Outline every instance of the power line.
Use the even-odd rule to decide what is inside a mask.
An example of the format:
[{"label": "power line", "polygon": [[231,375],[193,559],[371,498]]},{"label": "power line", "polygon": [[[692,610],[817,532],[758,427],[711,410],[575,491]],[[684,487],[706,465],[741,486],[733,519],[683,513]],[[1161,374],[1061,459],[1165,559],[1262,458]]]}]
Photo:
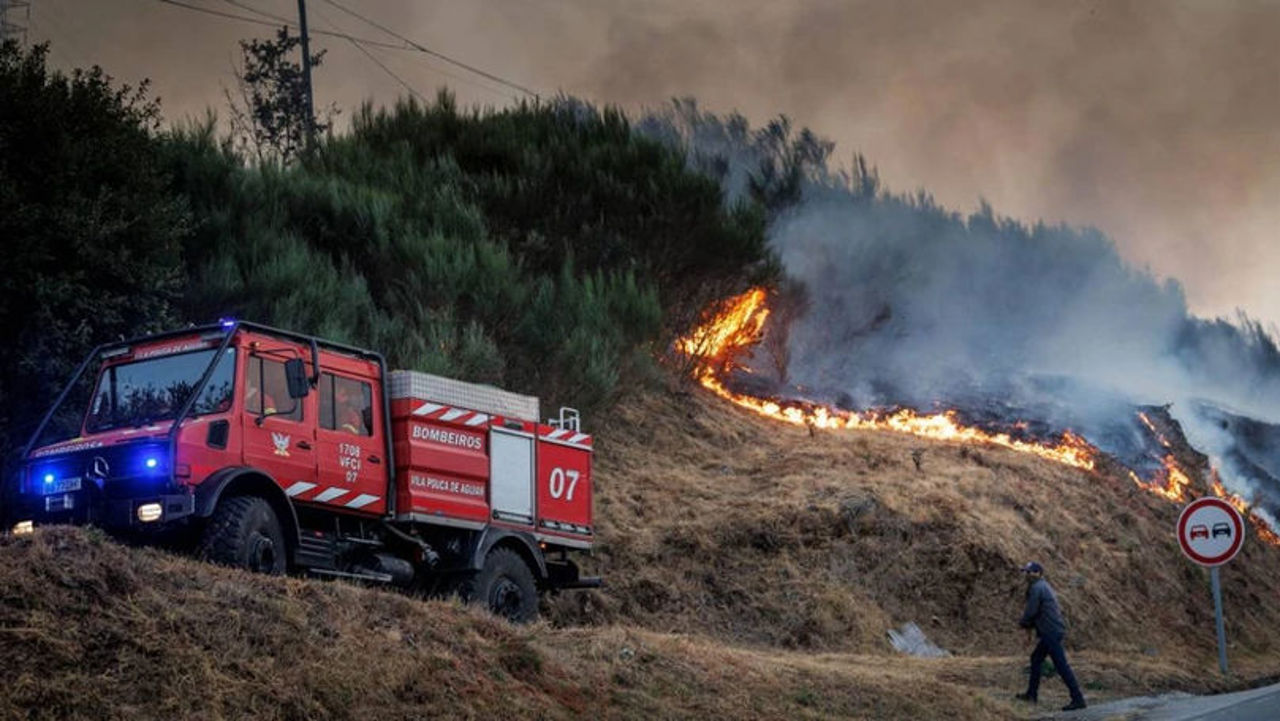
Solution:
[{"label": "power line", "polygon": [[[297,24],[291,20],[255,9],[238,3],[232,3],[237,6],[266,17],[279,18],[278,22],[270,22],[258,18],[227,12],[174,0],[155,0],[161,3],[185,9],[225,18],[267,27],[277,28],[282,25],[295,30],[299,29]],[[401,44],[396,44],[354,36],[346,33],[327,31],[313,28],[310,33],[355,41],[369,45],[399,50],[410,51],[415,49]]]},{"label": "power line", "polygon": [[[497,89],[477,78],[471,78],[461,74],[457,74],[441,67],[429,59],[424,58],[423,62],[429,72],[454,80],[460,83],[465,84],[494,95],[505,100],[510,96],[502,90]],[[328,25],[336,30],[340,27],[317,6],[316,12]],[[420,55],[414,48],[406,46],[395,46],[399,50],[413,52]]]},{"label": "power line", "polygon": [[[360,38],[341,32],[339,27],[322,12],[317,9],[318,16],[336,32],[331,33],[312,27],[310,33],[343,37],[377,67],[393,79],[412,95],[425,103],[425,98],[411,85],[366,48],[366,44],[406,51],[418,52],[410,46],[401,46]],[[267,12],[238,0],[225,0],[227,3],[256,14],[290,25],[292,21],[288,18]],[[431,69],[445,76],[495,94],[501,97],[506,97],[502,92],[480,83],[432,66]]]},{"label": "power line", "polygon": [[157,0],[158,2],[207,14],[254,24],[267,26],[276,27],[276,23],[271,23],[254,18],[189,4],[175,0]]},{"label": "power line", "polygon": [[468,71],[535,98],[539,98],[539,94],[526,87],[455,59],[437,51],[432,50],[338,3],[334,0],[324,0],[325,2],[346,13],[355,17],[387,34],[400,40],[418,51],[439,59]]},{"label": "power line", "polygon": [[[310,29],[311,34],[328,36],[343,39],[354,44],[373,62],[403,85],[404,81],[393,73],[382,63],[369,54],[364,46],[370,46],[396,50],[417,52],[441,59],[453,65],[535,98],[539,97],[537,93],[525,87],[459,61],[415,42],[361,15],[330,0],[324,1],[400,40],[404,44],[396,44],[353,35],[345,32],[324,30],[315,28]],[[295,30],[299,27],[289,19],[266,12],[234,0],[226,0],[230,4],[274,21],[270,22],[254,17],[223,11],[175,0],[156,0],[161,3],[210,15],[273,28],[283,25]],[[502,96],[500,92],[479,83],[475,83],[436,67],[435,71],[452,78]]]},{"label": "power line", "polygon": [[412,95],[425,103],[425,99],[411,86],[408,83],[379,60],[367,49],[359,42],[351,38],[349,42],[375,64],[398,82]]},{"label": "power line", "polygon": [[292,25],[294,21],[285,17],[264,11],[235,0],[224,0],[229,4],[259,15],[266,17],[286,25]]}]

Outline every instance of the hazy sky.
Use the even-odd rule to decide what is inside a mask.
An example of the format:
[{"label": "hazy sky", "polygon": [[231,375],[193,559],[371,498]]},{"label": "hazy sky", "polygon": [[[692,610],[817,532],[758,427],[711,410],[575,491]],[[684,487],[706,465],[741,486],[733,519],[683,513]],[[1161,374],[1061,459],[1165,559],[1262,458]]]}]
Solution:
[{"label": "hazy sky", "polygon": [[[842,164],[857,150],[867,155],[893,190],[926,189],[947,206],[967,212],[983,197],[1006,216],[1095,225],[1109,234],[1132,263],[1184,281],[1193,310],[1204,315],[1230,314],[1237,306],[1266,322],[1280,324],[1280,195],[1280,2],[972,1],[668,0],[335,0],[425,45],[544,94],[567,93],[632,109],[657,106],[673,96],[694,96],[707,111],[741,111],[757,125],[782,112],[835,141]],[[52,59],[59,68],[97,63],[122,82],[150,78],[168,120],[222,108],[240,38],[268,36],[272,29],[145,0],[32,0],[30,40],[53,40]],[[312,45],[329,51],[315,78],[317,102],[348,111],[364,99],[386,104],[408,91],[346,40],[316,36]],[[467,103],[506,104],[516,93],[419,53],[372,47],[369,52],[423,96],[446,83]],[[397,42],[324,0],[308,0],[311,27]],[[251,8],[295,19],[297,0],[180,0],[231,14],[252,15]]]}]

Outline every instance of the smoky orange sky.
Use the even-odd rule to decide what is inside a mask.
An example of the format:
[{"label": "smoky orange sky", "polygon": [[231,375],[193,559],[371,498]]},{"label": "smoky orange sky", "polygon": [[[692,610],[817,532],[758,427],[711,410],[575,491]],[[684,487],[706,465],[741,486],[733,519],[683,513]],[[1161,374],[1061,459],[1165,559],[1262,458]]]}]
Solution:
[{"label": "smoky orange sky", "polygon": [[[868,155],[892,190],[925,189],[953,210],[970,211],[985,197],[1002,215],[1093,225],[1108,233],[1131,263],[1183,281],[1193,312],[1229,316],[1238,307],[1269,324],[1280,323],[1280,242],[1280,2],[1091,2],[1003,0],[882,2],[799,0],[336,0],[343,5],[432,48],[547,95],[561,92],[635,111],[687,95],[718,114],[738,110],[758,125],[781,113],[837,142],[836,159],[844,165],[856,150]],[[150,77],[169,121],[225,108],[223,87],[233,87],[238,38],[270,36],[272,29],[146,0],[32,0],[29,40],[51,40],[53,64],[64,68],[98,63],[122,83]],[[340,107],[339,128],[363,99],[387,105],[408,91],[346,40],[315,36],[312,47],[329,51],[315,77],[317,104]],[[370,47],[371,54],[424,97],[447,84],[467,103],[504,105],[517,93],[416,52]],[[307,0],[311,27],[397,42],[325,0]],[[296,19],[297,0],[182,0],[220,12],[259,17],[247,8]]]}]

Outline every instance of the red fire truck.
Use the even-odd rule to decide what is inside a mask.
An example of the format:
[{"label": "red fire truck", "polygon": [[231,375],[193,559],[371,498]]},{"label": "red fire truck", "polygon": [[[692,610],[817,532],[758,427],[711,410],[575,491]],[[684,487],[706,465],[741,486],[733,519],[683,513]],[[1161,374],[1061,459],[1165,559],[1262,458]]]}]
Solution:
[{"label": "red fire truck", "polygon": [[536,616],[539,591],[600,585],[599,579],[582,577],[568,553],[592,548],[592,437],[580,430],[577,411],[562,408],[557,419],[540,423],[538,398],[412,371],[388,371],[380,354],[260,325],[228,321],[216,326],[188,329],[102,346],[87,357],[24,449],[24,466],[8,513],[15,534],[45,523],[90,523],[130,535],[161,533],[191,540],[202,558],[267,573],[300,572],[389,583],[429,593],[455,592],[515,621]]}]

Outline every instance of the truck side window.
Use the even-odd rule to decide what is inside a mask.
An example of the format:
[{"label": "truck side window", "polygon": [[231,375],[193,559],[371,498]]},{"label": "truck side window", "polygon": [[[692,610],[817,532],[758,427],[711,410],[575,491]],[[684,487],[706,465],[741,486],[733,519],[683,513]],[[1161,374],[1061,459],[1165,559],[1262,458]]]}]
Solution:
[{"label": "truck side window", "polygon": [[320,424],[323,429],[343,431],[357,435],[372,436],[372,389],[369,383],[341,377],[328,373],[322,373],[319,384]]},{"label": "truck side window", "polygon": [[233,391],[235,360],[235,348],[228,348],[219,360],[216,368],[200,396],[196,400],[192,407],[191,413],[195,415],[224,412],[230,409],[233,396]]},{"label": "truck side window", "polygon": [[255,415],[264,414],[295,421],[301,421],[303,417],[301,404],[289,396],[284,363],[255,356],[251,356],[248,361],[245,385],[245,411]]}]

